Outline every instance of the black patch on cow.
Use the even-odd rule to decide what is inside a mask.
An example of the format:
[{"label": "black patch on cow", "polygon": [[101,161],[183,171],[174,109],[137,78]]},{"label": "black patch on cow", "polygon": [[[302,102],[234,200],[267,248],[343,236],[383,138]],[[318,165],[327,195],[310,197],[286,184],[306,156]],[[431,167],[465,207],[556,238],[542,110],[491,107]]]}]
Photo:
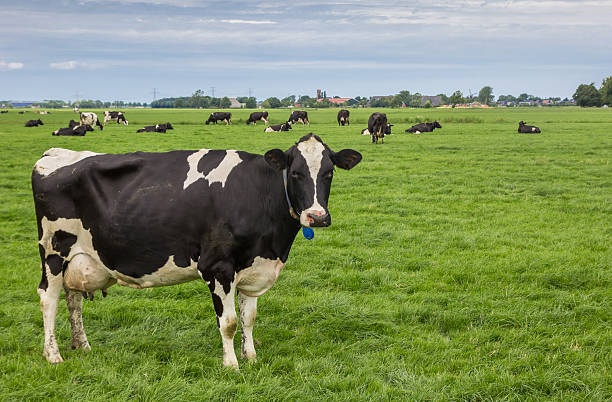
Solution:
[{"label": "black patch on cow", "polygon": [[201,158],[198,164],[197,170],[205,175],[209,173],[218,166],[224,158],[226,156],[227,152],[223,150],[210,150],[205,156]]},{"label": "black patch on cow", "polygon": [[56,254],[51,254],[53,255],[49,255],[46,259],[46,263],[49,267],[51,273],[55,276],[59,274],[63,271],[64,267],[64,259],[60,256]]},{"label": "black patch on cow", "polygon": [[73,234],[66,232],[62,230],[57,230],[54,234],[52,238],[52,246],[54,250],[59,252],[62,257],[67,257],[73,244],[77,241],[77,236]]},{"label": "black patch on cow", "polygon": [[[46,291],[48,284],[47,276],[45,266],[41,264],[42,276],[41,280],[38,287],[38,288]],[[45,261],[45,250],[43,246],[39,244],[39,251],[41,259],[41,261]]]}]

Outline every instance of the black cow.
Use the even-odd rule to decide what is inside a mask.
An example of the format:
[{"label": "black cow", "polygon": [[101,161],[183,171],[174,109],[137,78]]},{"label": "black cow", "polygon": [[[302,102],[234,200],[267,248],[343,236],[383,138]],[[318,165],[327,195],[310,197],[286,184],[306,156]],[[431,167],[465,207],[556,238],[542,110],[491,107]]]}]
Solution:
[{"label": "black cow", "polygon": [[311,132],[287,150],[273,149],[262,155],[232,150],[173,151],[164,153],[97,154],[89,151],[78,152],[59,148],[49,149],[33,167],[32,184],[38,229],[39,247],[42,264],[42,278],[38,288],[44,324],[44,356],[51,364],[63,361],[54,333],[54,324],[61,289],[65,289],[72,331],[72,348],[90,349],[81,318],[82,292],[104,291],[115,283],[135,288],[171,285],[202,278],[209,287],[222,339],[224,366],[239,367],[232,342],[237,326],[234,298],[237,290],[242,334],[242,357],[253,361],[256,355],[252,335],[257,299],[273,285],[285,264],[295,237],[301,227],[325,227],[331,224],[328,201],[335,166],[349,170],[361,161],[361,154],[351,149],[334,152]]},{"label": "black cow", "polygon": [[256,125],[257,120],[258,121],[264,121],[266,125],[269,124],[268,117],[268,113],[269,112],[266,111],[262,112],[255,112],[251,113],[247,121],[246,122],[247,125],[251,124]]},{"label": "black cow", "polygon": [[390,126],[387,122],[386,114],[377,112],[375,112],[369,117],[368,124],[368,130],[372,138],[372,142],[377,144],[379,139],[384,145],[384,137],[387,131],[391,132],[390,131]]},{"label": "black cow", "polygon": [[539,127],[526,125],[524,121],[519,121],[518,133],[541,133],[541,131]]},{"label": "black cow", "polygon": [[122,123],[127,126],[128,122],[125,117],[124,113],[120,111],[104,111],[104,124],[105,124],[109,121],[115,121],[118,125],[120,122],[124,122]]},{"label": "black cow", "polygon": [[349,120],[350,112],[347,110],[343,109],[339,111],[337,115],[337,119],[339,126],[349,125]]},{"label": "black cow", "polygon": [[37,127],[40,125],[44,125],[44,123],[39,119],[35,120],[29,120],[29,121],[25,123],[25,127]]},{"label": "black cow", "polygon": [[18,114],[23,114],[26,112],[24,111],[18,111]]},{"label": "black cow", "polygon": [[167,122],[168,123],[158,124],[154,126],[146,126],[141,129],[137,130],[137,133],[146,132],[156,132],[165,133],[167,129],[168,130],[173,129],[171,123]]},{"label": "black cow", "polygon": [[8,113],[8,110],[4,110],[0,111],[0,113],[4,114],[2,113]]},{"label": "black cow", "polygon": [[279,125],[272,125],[263,130],[265,131],[263,132],[275,132],[288,131],[292,129],[291,124],[290,122],[286,122]]},{"label": "black cow", "polygon": [[307,123],[310,127],[310,121],[309,123],[308,115],[306,111],[293,111],[290,116],[288,120],[291,124],[295,124],[299,122],[303,124],[303,125]]},{"label": "black cow", "polygon": [[419,134],[423,132],[433,132],[435,128],[442,128],[442,127],[438,121],[434,121],[433,123],[421,123],[413,126],[406,130],[405,131],[405,132],[409,132],[415,134]]},{"label": "black cow", "polygon": [[205,123],[208,126],[211,122],[217,124],[218,121],[223,121],[228,125],[232,124],[231,123],[231,113],[229,112],[213,112]]},{"label": "black cow", "polygon": [[[387,126],[384,133],[386,135],[391,135],[391,127],[395,125],[391,124],[387,124]],[[371,135],[368,129],[369,128],[365,128],[361,130],[361,134],[370,136]]]}]

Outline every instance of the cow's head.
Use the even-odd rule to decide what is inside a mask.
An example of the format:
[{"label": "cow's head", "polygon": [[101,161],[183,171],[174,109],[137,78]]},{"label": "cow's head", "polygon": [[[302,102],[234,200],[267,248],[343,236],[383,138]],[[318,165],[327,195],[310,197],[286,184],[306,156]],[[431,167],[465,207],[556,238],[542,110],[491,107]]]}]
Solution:
[{"label": "cow's head", "polygon": [[118,123],[120,122],[124,122],[122,123],[127,126],[128,124],[128,122],[125,117],[123,113],[121,113],[120,115],[119,113],[118,119]]},{"label": "cow's head", "polygon": [[525,122],[524,121],[520,121],[519,124],[519,126],[524,126],[525,124]]},{"label": "cow's head", "polygon": [[217,120],[214,120],[213,114],[211,114],[208,119],[205,123],[207,125],[211,124],[209,123]]},{"label": "cow's head", "polygon": [[166,125],[166,129],[173,129],[173,127],[170,122],[167,122]]},{"label": "cow's head", "polygon": [[37,119],[36,122],[38,125],[44,125],[44,124],[41,119]]},{"label": "cow's head", "polygon": [[392,128],[393,124],[387,124],[385,132],[386,135],[390,135],[391,133],[391,126]]},{"label": "cow's head", "polygon": [[433,123],[433,127],[436,128],[442,128],[442,127],[438,121],[434,121]]},{"label": "cow's head", "polygon": [[311,133],[300,139],[298,143],[284,152],[279,149],[274,149],[267,152],[264,157],[267,163],[278,171],[287,170],[287,194],[294,211],[298,216],[301,225],[307,227],[325,227],[331,225],[331,219],[327,206],[335,166],[348,170],[352,168],[360,162],[362,158],[360,153],[351,149],[344,149],[338,152],[334,152],[317,136]]}]

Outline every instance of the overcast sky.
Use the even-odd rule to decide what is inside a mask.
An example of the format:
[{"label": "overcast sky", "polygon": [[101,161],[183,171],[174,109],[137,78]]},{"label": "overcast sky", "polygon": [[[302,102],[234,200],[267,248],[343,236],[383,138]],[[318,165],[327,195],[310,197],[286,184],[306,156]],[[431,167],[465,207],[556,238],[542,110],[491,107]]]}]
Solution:
[{"label": "overcast sky", "polygon": [[250,88],[257,99],[292,94],[314,96],[317,88],[326,89],[328,96],[365,96],[394,94],[404,89],[428,95],[453,92],[458,89],[467,94],[487,85],[493,86],[494,95],[528,93],[540,96],[571,97],[578,84],[594,82],[599,86],[603,78],[612,75],[612,1],[526,1],[428,0],[403,2],[379,0],[357,1],[256,1],[136,0],[30,1],[0,0],[0,99],[27,100],[89,98],[106,100],[151,101],[156,87],[158,97],[185,96],[201,88],[210,96],[213,85],[215,96],[247,96]]}]

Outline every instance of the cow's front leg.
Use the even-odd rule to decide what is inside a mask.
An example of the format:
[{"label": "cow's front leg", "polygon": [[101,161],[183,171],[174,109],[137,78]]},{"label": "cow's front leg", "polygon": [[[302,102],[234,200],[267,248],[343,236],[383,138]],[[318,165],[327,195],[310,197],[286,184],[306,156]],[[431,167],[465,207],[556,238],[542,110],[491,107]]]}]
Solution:
[{"label": "cow's front leg", "polygon": [[257,305],[257,297],[248,296],[239,291],[238,296],[242,342],[241,345],[241,355],[242,359],[247,359],[253,363],[256,359],[256,352],[254,347],[253,332],[253,328],[256,315]]},{"label": "cow's front leg", "polygon": [[238,368],[238,362],[235,354],[233,341],[237,326],[237,317],[235,309],[235,292],[234,271],[231,265],[222,263],[218,263],[210,269],[200,270],[200,274],[205,281],[210,289],[217,320],[217,324],[221,333],[223,349],[223,365],[227,367]]}]

